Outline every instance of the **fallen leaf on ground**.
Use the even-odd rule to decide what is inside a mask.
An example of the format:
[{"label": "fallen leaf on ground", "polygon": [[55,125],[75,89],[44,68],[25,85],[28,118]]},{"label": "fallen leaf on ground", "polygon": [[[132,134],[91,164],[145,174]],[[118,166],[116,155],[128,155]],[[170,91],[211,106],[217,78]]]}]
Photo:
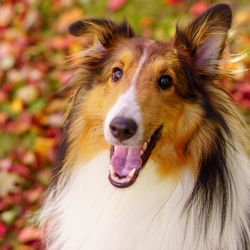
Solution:
[{"label": "fallen leaf on ground", "polygon": [[33,227],[26,227],[24,228],[19,232],[18,237],[18,241],[22,243],[26,243],[27,242],[36,240],[40,240],[42,235],[41,234],[40,230],[37,229]]}]

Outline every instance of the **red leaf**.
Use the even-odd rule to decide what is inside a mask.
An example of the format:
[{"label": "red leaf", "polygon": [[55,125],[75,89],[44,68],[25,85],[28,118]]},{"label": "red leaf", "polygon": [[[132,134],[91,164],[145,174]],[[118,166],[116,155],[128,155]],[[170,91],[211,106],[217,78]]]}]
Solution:
[{"label": "red leaf", "polygon": [[176,4],[184,0],[166,0],[165,1],[164,0],[165,4],[169,5],[167,4],[171,5]]},{"label": "red leaf", "polygon": [[8,171],[10,172],[14,172],[19,174],[21,176],[26,178],[30,175],[30,171],[26,166],[19,164],[14,164],[14,165],[10,167]]},{"label": "red leaf", "polygon": [[7,171],[11,166],[12,162],[13,161],[9,158],[5,158],[7,159],[0,160],[0,169]]},{"label": "red leaf", "polygon": [[33,203],[39,200],[39,197],[40,199],[44,190],[43,186],[40,185],[36,187],[28,190],[24,192],[23,197],[24,195],[24,199],[31,203]]},{"label": "red leaf", "polygon": [[6,210],[8,206],[8,201],[7,203],[6,199],[0,199],[0,211]]},{"label": "red leaf", "polygon": [[37,240],[41,240],[41,232],[37,229],[33,227],[28,227],[24,228],[19,232],[18,237],[18,241],[22,243],[24,243]]},{"label": "red leaf", "polygon": [[5,225],[4,226],[0,220],[0,239],[4,239],[2,238],[4,237],[7,230],[7,227]]},{"label": "red leaf", "polygon": [[189,11],[190,13],[191,14],[195,16],[199,16],[201,14],[208,8],[208,4],[206,2],[200,1],[196,1],[192,6]]},{"label": "red leaf", "polygon": [[126,2],[126,0],[112,0],[110,1],[109,1],[107,6],[109,10],[115,11],[116,10],[120,9]]},{"label": "red leaf", "polygon": [[14,14],[14,12],[13,7],[9,4],[4,4],[6,5],[1,5],[0,12],[0,26],[7,26],[9,25]]},{"label": "red leaf", "polygon": [[11,243],[8,243],[4,245],[1,247],[1,250],[12,250],[12,248],[10,244]]},{"label": "red leaf", "polygon": [[59,36],[57,36],[55,37],[49,41],[47,42],[47,46],[52,49],[57,50],[63,49],[67,49],[70,45],[72,41],[72,38],[69,37],[67,38]]},{"label": "red leaf", "polygon": [[232,94],[233,98],[242,106],[248,108],[250,108],[250,84],[246,83],[245,84],[239,83],[237,83],[235,87],[236,91],[236,92]]},{"label": "red leaf", "polygon": [[16,204],[20,204],[21,201],[22,203],[22,197],[21,193],[17,192],[19,193],[15,193],[9,194],[9,201],[11,205]]},{"label": "red leaf", "polygon": [[153,19],[150,17],[145,17],[141,20],[140,24],[141,22],[142,27],[151,27],[153,23]]}]

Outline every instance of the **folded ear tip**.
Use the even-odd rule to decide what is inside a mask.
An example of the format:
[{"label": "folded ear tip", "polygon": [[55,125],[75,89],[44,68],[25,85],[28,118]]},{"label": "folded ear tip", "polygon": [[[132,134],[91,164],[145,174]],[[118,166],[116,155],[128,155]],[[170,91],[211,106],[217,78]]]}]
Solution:
[{"label": "folded ear tip", "polygon": [[231,27],[232,19],[232,10],[229,4],[225,3],[221,3],[214,5],[214,6],[216,10],[215,11],[222,16],[223,16],[225,22],[225,26],[226,24],[227,28],[230,28]]},{"label": "folded ear tip", "polygon": [[227,3],[217,3],[219,4],[215,4],[214,7],[220,9],[226,9],[230,11],[231,11],[231,8],[229,4]]},{"label": "folded ear tip", "polygon": [[218,10],[218,12],[227,13],[227,15],[232,16],[232,10],[230,5],[226,3],[218,3],[220,4],[216,4],[215,7],[217,6]]},{"label": "folded ear tip", "polygon": [[80,21],[77,21],[71,24],[68,29],[70,34],[74,36],[79,36],[83,33],[83,29],[84,25],[82,21],[78,20]]},{"label": "folded ear tip", "polygon": [[232,18],[232,11],[231,6],[227,3],[220,3],[216,4],[209,9],[212,9],[210,10],[219,14],[225,18],[225,20],[229,27],[231,26]]}]

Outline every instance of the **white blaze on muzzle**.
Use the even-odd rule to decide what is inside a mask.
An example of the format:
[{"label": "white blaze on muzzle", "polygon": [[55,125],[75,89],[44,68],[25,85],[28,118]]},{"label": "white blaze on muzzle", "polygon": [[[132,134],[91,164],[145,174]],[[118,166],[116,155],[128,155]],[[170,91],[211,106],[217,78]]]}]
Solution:
[{"label": "white blaze on muzzle", "polygon": [[[105,120],[104,127],[104,134],[106,139],[110,145],[113,145],[113,151],[111,157],[109,178],[112,184],[118,187],[126,187],[132,184],[135,180],[141,167],[143,162],[141,157],[143,150],[143,145],[141,145],[142,137],[142,117],[140,107],[136,100],[136,83],[137,83],[139,74],[145,62],[147,57],[147,53],[145,51],[139,62],[138,66],[132,79],[130,88],[123,94],[119,98],[115,104],[108,113]],[[125,139],[121,140],[121,138],[114,136],[114,132],[112,129],[113,119],[118,119],[131,120],[136,123],[137,128],[133,135]]]},{"label": "white blaze on muzzle", "polygon": [[122,141],[122,144],[128,146],[133,146],[139,143],[139,142],[141,138],[141,115],[140,108],[135,99],[135,88],[133,84],[125,93],[121,95],[116,103],[107,114],[104,125],[104,132],[105,138],[111,145],[120,144],[121,142],[116,138],[112,135],[110,128],[111,121],[116,117],[119,117],[127,119],[132,119],[137,125],[137,130],[135,134],[130,138],[126,140]]},{"label": "white blaze on muzzle", "polygon": [[138,66],[134,75],[131,81],[131,87],[123,94],[119,98],[115,104],[108,113],[105,120],[104,127],[104,131],[105,139],[112,145],[120,144],[119,140],[113,136],[110,130],[110,123],[115,117],[119,117],[127,119],[132,119],[137,125],[137,130],[135,134],[130,138],[122,142],[122,145],[127,146],[133,146],[138,145],[141,139],[142,133],[142,120],[140,108],[136,100],[136,90],[135,85],[138,80],[138,76],[140,72],[142,67],[146,61],[147,53],[144,51],[143,55],[139,61]]}]

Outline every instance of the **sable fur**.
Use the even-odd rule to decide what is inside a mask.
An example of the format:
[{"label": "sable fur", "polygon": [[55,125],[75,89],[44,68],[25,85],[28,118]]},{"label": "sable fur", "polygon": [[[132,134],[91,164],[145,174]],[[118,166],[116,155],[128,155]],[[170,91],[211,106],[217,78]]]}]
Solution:
[{"label": "sable fur", "polygon": [[[83,58],[76,71],[75,84],[76,90],[65,126],[57,157],[53,180],[49,192],[50,194],[41,214],[41,221],[51,220],[47,235],[55,228],[55,233],[49,236],[47,243],[49,250],[70,246],[70,240],[75,239],[73,235],[67,239],[63,230],[63,216],[69,213],[64,201],[64,196],[77,204],[70,190],[77,182],[77,176],[83,174],[84,166],[94,162],[98,153],[109,149],[109,144],[104,140],[103,129],[106,115],[122,93],[126,91],[133,76],[128,75],[123,87],[117,84],[116,91],[109,82],[110,70],[124,53],[126,61],[131,59],[130,65],[136,62],[141,62],[140,58],[147,58],[145,65],[140,65],[143,72],[137,80],[138,95],[137,100],[141,107],[145,134],[141,144],[164,122],[162,136],[151,155],[149,163],[141,171],[142,178],[150,182],[150,178],[144,176],[155,168],[160,181],[166,182],[166,191],[172,189],[168,181],[173,178],[177,190],[184,188],[183,198],[178,202],[179,194],[169,198],[158,208],[169,220],[174,219],[176,240],[166,228],[168,242],[163,241],[160,248],[157,236],[151,240],[145,236],[145,245],[131,240],[137,247],[131,245],[124,248],[137,250],[146,245],[147,240],[161,249],[171,249],[176,243],[176,249],[223,250],[249,250],[249,177],[249,161],[244,147],[249,142],[244,123],[228,94],[216,86],[215,81],[225,75],[221,66],[222,59],[227,40],[228,30],[231,26],[232,15],[230,7],[226,4],[219,4],[212,7],[186,27],[177,27],[175,37],[167,42],[152,42],[135,36],[131,27],[125,22],[117,25],[111,21],[103,19],[83,19],[72,24],[69,29],[71,34],[78,36],[90,33],[97,36],[98,42],[82,54]],[[165,92],[157,92],[153,84],[157,77],[150,73],[162,65],[167,65],[167,74],[171,74],[175,82],[174,87]],[[119,191],[107,187],[102,193],[108,197],[119,197]],[[148,184],[138,179],[130,188],[138,191],[137,181],[145,188]],[[130,218],[130,214],[123,213],[123,208],[118,208],[117,216]],[[124,189],[120,196],[133,202],[126,193],[133,193]],[[77,242],[72,242],[73,249],[87,249],[83,243],[76,248]],[[139,225],[140,221],[133,221],[130,226]],[[88,247],[96,244],[85,240]],[[121,245],[121,249],[128,243],[124,240]],[[187,169],[192,174],[193,179],[188,176]],[[180,212],[179,216],[174,214],[175,209]],[[158,224],[166,224],[167,229],[168,220]],[[166,52],[168,60],[163,59]],[[173,199],[174,209],[170,206]],[[165,190],[159,189],[159,194]],[[97,214],[99,210],[93,207]],[[79,203],[80,207],[86,205]],[[173,215],[166,213],[172,211]],[[145,88],[143,83],[148,83]],[[71,228],[73,233],[76,228]],[[103,217],[103,221],[109,220]]]}]

